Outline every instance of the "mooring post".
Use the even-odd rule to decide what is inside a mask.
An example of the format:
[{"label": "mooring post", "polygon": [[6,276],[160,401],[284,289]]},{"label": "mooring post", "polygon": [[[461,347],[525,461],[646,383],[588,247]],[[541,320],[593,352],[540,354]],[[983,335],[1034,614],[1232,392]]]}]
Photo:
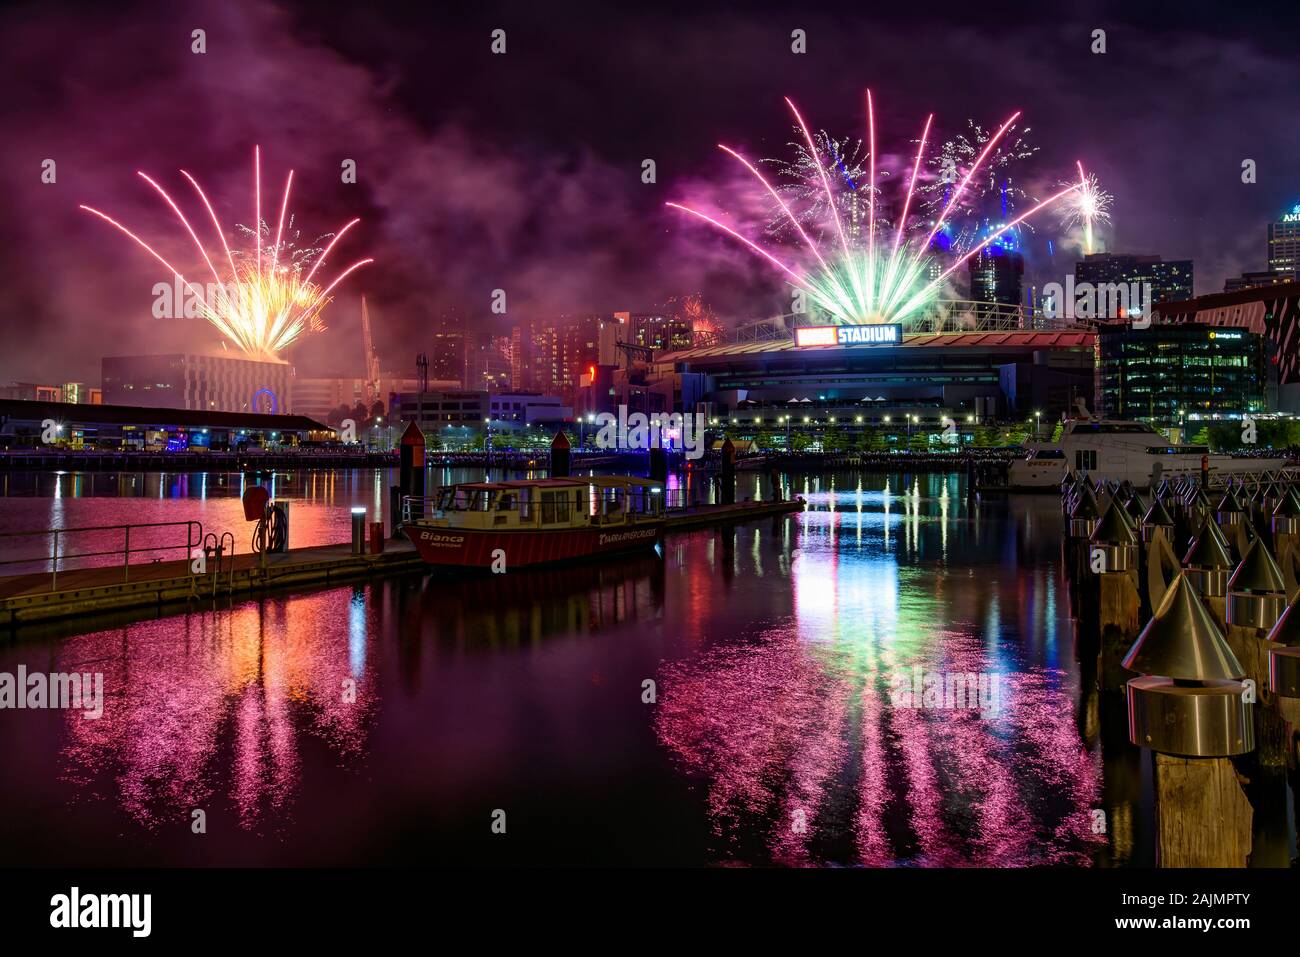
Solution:
[{"label": "mooring post", "polygon": [[556,433],[551,444],[549,476],[553,478],[571,477],[571,444],[565,433],[561,430]]},{"label": "mooring post", "polygon": [[1231,760],[1254,749],[1254,728],[1241,666],[1184,572],[1177,577],[1122,664],[1140,675],[1127,683],[1130,741],[1153,751],[1158,860],[1161,867],[1245,867],[1251,848],[1253,812]]},{"label": "mooring post", "polygon": [[1189,582],[1220,629],[1226,628],[1226,606],[1227,582],[1232,573],[1234,567],[1224,535],[1210,518],[1206,516],[1197,535],[1182,561]]},{"label": "mooring post", "polygon": [[1125,674],[1120,663],[1140,631],[1136,552],[1138,537],[1128,515],[1116,496],[1111,502],[1089,538],[1085,567],[1096,580],[1097,608],[1096,628],[1099,641],[1098,682],[1102,691],[1120,691],[1129,675]]},{"label": "mooring post", "polygon": [[728,505],[735,505],[735,466],[736,450],[731,438],[727,437],[722,445],[721,468],[721,504]]},{"label": "mooring post", "polygon": [[402,517],[400,513],[400,501],[406,496],[422,497],[425,493],[425,464],[426,444],[425,435],[413,420],[408,424],[401,437],[399,451],[399,474],[398,513],[392,517],[392,527],[395,534]]}]

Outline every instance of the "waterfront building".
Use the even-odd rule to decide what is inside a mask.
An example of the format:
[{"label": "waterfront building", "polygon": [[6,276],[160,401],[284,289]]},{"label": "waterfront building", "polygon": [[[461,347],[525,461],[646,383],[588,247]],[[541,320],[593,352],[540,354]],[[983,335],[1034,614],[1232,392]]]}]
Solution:
[{"label": "waterfront building", "polygon": [[568,422],[573,420],[573,410],[571,406],[566,406],[560,397],[531,392],[491,394],[489,401],[489,417],[494,427],[521,427]]},{"label": "waterfront building", "polygon": [[292,409],[292,367],[284,361],[256,360],[231,354],[206,355],[178,353],[177,354],[106,357],[101,361],[103,400],[106,404],[161,408],[241,412],[286,413]]},{"label": "waterfront building", "polygon": [[1297,320],[1300,316],[1300,283],[1278,283],[1231,292],[1207,295],[1184,301],[1157,305],[1152,317],[1153,323],[1180,323],[1245,330],[1262,335],[1266,343],[1267,399],[1269,411],[1300,412],[1300,353],[1294,348],[1300,334]]},{"label": "waterfront building", "polygon": [[1161,426],[1181,425],[1187,417],[1210,418],[1239,418],[1242,414],[1266,411],[1266,345],[1264,335],[1244,329],[1216,328],[1199,324],[1161,324],[1138,329],[1126,323],[1099,327],[1101,411],[1108,418],[1143,420]]},{"label": "waterfront building", "polygon": [[[169,408],[0,399],[0,448],[66,447],[111,450],[183,451],[187,449],[229,450],[244,446],[277,446],[334,441],[337,434],[322,423],[306,416]],[[48,433],[51,422],[55,431],[52,436]]]}]

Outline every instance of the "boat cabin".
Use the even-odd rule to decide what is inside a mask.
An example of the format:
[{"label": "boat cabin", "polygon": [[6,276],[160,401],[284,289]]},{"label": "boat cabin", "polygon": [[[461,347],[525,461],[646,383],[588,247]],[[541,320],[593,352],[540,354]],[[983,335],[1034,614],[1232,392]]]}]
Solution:
[{"label": "boat cabin", "polygon": [[595,476],[582,478],[555,478],[487,483],[466,483],[441,487],[425,499],[408,499],[404,504],[404,520],[427,525],[469,529],[520,530],[545,530],[615,526],[636,526],[661,522],[664,515],[663,483],[631,477]]}]

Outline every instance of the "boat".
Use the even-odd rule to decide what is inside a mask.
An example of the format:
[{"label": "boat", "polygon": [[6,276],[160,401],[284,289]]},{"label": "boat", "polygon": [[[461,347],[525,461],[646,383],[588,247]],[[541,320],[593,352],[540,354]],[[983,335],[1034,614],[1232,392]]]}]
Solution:
[{"label": "boat", "polygon": [[1085,475],[1092,481],[1129,482],[1134,488],[1150,488],[1166,478],[1182,475],[1200,476],[1204,468],[1209,470],[1212,485],[1233,476],[1243,476],[1284,468],[1287,459],[1280,455],[1273,457],[1211,453],[1208,446],[1172,444],[1150,425],[1136,421],[1075,419],[1065,423],[1059,442],[1030,444],[1024,457],[1011,463],[1004,488],[1011,491],[1058,490],[1065,477],[1075,473]]},{"label": "boat", "polygon": [[431,496],[404,500],[402,531],[415,546],[423,560],[430,565],[503,570],[653,549],[662,542],[665,522],[663,485],[659,482],[631,477],[594,476],[458,484],[441,487]]}]

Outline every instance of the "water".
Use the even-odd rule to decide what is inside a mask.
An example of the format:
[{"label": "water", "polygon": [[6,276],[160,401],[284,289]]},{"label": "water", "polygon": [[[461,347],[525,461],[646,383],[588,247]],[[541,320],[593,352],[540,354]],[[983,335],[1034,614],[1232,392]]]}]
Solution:
[{"label": "water", "polygon": [[[1152,864],[1148,764],[1124,741],[1122,699],[1096,694],[1088,667],[1080,666],[1062,571],[1060,508],[1054,496],[967,502],[959,476],[826,476],[790,479],[812,508],[802,515],[668,537],[663,555],[475,578],[414,576],[197,608],[190,613],[66,637],[32,634],[0,647],[0,670],[102,671],[105,713],[99,721],[60,711],[0,711],[0,864],[739,864],[1073,866]],[[999,692],[995,709],[896,707],[918,670],[923,675],[980,674]],[[382,473],[319,473],[301,486],[321,512],[317,535],[390,482]],[[145,496],[153,506],[223,515],[238,495],[212,495]],[[36,481],[32,495],[0,499],[0,518],[49,514],[48,486]],[[108,493],[64,502],[93,517],[144,504]],[[1274,828],[1295,842],[1284,806]],[[193,834],[196,810],[204,813],[206,834]]]}]

